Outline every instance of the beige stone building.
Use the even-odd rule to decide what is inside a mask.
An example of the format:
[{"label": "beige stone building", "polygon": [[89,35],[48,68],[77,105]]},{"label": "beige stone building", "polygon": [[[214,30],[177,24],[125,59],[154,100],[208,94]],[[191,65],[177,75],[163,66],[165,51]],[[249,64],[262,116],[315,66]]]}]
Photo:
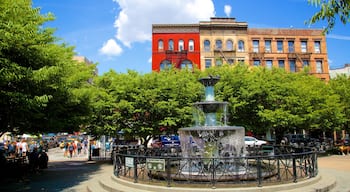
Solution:
[{"label": "beige stone building", "polygon": [[225,64],[229,64],[231,65],[237,62],[249,62],[248,46],[247,48],[248,37],[247,32],[248,24],[245,22],[236,22],[234,18],[211,18],[211,21],[202,21],[199,26],[200,30],[200,39],[201,45],[200,49],[201,53],[201,69],[208,68],[214,66],[219,66]]}]

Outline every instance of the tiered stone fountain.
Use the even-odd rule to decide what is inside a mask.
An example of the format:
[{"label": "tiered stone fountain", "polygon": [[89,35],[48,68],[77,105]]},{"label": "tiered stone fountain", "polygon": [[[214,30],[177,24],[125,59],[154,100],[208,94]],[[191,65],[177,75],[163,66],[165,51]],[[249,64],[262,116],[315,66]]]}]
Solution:
[{"label": "tiered stone fountain", "polygon": [[[237,126],[227,126],[227,110],[228,102],[215,101],[214,89],[214,85],[219,81],[220,77],[206,77],[199,80],[205,87],[205,101],[194,103],[195,110],[194,115],[195,124],[193,127],[183,128],[179,129],[180,141],[183,159],[194,159],[198,158],[200,160],[191,160],[191,164],[187,161],[183,160],[182,164],[182,174],[193,174],[197,172],[210,171],[209,169],[203,169],[202,167],[214,166],[217,174],[224,172],[234,172],[237,174],[245,174],[246,170],[242,162],[232,160],[245,155],[245,150],[244,139],[245,131],[243,127]],[[226,160],[231,158],[231,161]]]}]

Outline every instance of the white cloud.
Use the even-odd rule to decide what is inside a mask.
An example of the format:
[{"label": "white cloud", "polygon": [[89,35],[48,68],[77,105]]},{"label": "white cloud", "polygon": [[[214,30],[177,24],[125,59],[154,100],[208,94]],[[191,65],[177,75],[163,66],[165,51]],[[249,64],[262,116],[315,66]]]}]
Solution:
[{"label": "white cloud", "polygon": [[117,43],[114,39],[109,39],[108,41],[104,43],[102,48],[99,50],[101,54],[109,56],[117,56],[121,54],[123,50],[122,49]]},{"label": "white cloud", "polygon": [[334,34],[331,34],[326,36],[328,38],[340,40],[350,40],[350,36],[338,35]]},{"label": "white cloud", "polygon": [[332,60],[328,58],[328,61],[329,65],[333,63],[333,60]]},{"label": "white cloud", "polygon": [[151,56],[148,60],[148,63],[152,63],[152,58]]},{"label": "white cloud", "polygon": [[119,9],[120,11],[116,18],[114,25],[116,29],[116,39],[121,42],[127,47],[131,47],[131,43],[138,42],[151,41],[152,29],[152,24],[164,24],[187,23],[196,23],[202,20],[207,20],[215,15],[214,4],[212,0],[163,0],[159,1],[141,0],[112,0],[119,5]]},{"label": "white cloud", "polygon": [[230,16],[232,8],[230,5],[225,5],[224,7],[224,11],[227,17],[231,17]]}]

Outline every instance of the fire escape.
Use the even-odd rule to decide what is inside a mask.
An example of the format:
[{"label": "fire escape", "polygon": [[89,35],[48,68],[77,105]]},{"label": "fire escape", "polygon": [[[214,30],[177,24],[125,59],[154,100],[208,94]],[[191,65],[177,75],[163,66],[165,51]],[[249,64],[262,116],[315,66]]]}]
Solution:
[{"label": "fire escape", "polygon": [[251,52],[249,57],[254,61],[254,60],[258,60],[260,61],[260,65],[263,65],[264,59],[264,57],[265,53],[261,52]]},{"label": "fire escape", "polygon": [[224,63],[229,63],[229,59],[228,61],[227,57],[231,58],[235,58],[235,51],[234,49],[230,50],[224,50],[221,48],[218,48],[214,49],[214,56],[220,58],[224,61],[226,62]]},{"label": "fire escape", "polygon": [[292,53],[288,53],[287,55],[287,59],[290,60],[295,60],[300,62],[300,65],[297,65],[296,63],[296,70],[297,72],[302,70],[303,66],[303,61],[306,60],[310,61],[311,55],[311,53],[301,53],[294,52]]},{"label": "fire escape", "polygon": [[176,51],[174,50],[166,50],[165,55],[166,53],[166,59],[170,61],[171,63],[175,65],[176,68],[179,68],[182,61],[187,59],[187,50]]}]

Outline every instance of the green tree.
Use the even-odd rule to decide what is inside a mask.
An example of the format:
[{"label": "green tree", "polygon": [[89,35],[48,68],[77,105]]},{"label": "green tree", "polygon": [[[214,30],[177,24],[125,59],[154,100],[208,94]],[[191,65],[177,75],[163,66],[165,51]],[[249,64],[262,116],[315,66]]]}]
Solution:
[{"label": "green tree", "polygon": [[85,93],[83,86],[88,87],[88,80],[93,76],[93,66],[87,66],[72,60],[74,54],[73,48],[66,45],[57,43],[57,38],[53,36],[54,29],[43,27],[45,22],[55,19],[51,14],[41,15],[39,8],[32,8],[31,0],[5,0],[0,2],[0,95],[0,132],[3,133],[9,131],[20,133],[37,133],[62,130],[77,130],[79,125],[89,112],[87,106],[89,99]]},{"label": "green tree", "polygon": [[323,30],[327,33],[328,33],[334,28],[335,24],[338,20],[344,24],[348,23],[350,20],[349,16],[350,8],[350,1],[348,0],[308,0],[309,3],[321,9],[318,12],[314,14],[308,22],[311,24],[313,24],[321,20],[326,20],[327,22],[327,27]]},{"label": "green tree", "polygon": [[117,103],[118,111],[124,114],[123,115],[119,122],[123,127],[125,133],[136,135],[143,139],[145,145],[151,137],[161,134],[176,134],[179,127],[189,126],[192,122],[192,108],[191,104],[199,98],[198,96],[200,91],[200,83],[196,80],[197,76],[185,70],[179,71],[174,69],[174,70],[163,71],[159,73],[152,73],[141,76],[137,80],[137,86],[133,86],[133,90],[129,90],[130,97]]},{"label": "green tree", "polygon": [[338,96],[339,96],[339,104],[343,107],[339,109],[343,109],[344,118],[345,118],[344,122],[340,128],[349,131],[350,129],[350,81],[348,77],[344,75],[340,75],[342,76],[337,76],[335,79],[331,79],[329,83],[329,85],[333,92]]}]

